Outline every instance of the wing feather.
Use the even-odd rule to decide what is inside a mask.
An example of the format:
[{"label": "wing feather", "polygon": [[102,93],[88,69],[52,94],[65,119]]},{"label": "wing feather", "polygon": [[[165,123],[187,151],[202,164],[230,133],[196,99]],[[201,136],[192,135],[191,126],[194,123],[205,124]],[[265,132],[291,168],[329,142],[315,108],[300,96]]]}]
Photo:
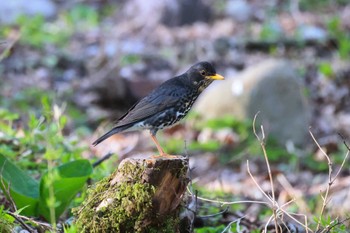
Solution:
[{"label": "wing feather", "polygon": [[[118,120],[115,126],[117,127],[127,125],[141,121],[165,110],[175,106],[179,102],[179,98],[185,94],[187,90],[180,85],[178,85],[176,78],[175,78],[163,84],[154,90],[148,95],[142,99],[131,108],[130,107],[129,111]],[[166,84],[166,88],[164,88],[164,84]]]}]

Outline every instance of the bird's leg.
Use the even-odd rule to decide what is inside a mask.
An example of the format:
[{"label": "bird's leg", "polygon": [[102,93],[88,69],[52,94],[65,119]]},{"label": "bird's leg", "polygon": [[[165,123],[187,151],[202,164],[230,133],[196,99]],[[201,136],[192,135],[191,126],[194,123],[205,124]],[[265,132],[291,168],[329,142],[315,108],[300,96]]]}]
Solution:
[{"label": "bird's leg", "polygon": [[154,142],[159,152],[159,156],[151,156],[154,158],[162,157],[171,158],[176,158],[176,156],[173,156],[166,153],[164,151],[160,145],[156,137],[156,135],[151,132],[150,134],[152,139]]},{"label": "bird's leg", "polygon": [[150,132],[151,136],[151,137],[155,144],[158,150],[160,155],[163,156],[167,154],[164,152],[157,139],[156,136],[151,133]]}]

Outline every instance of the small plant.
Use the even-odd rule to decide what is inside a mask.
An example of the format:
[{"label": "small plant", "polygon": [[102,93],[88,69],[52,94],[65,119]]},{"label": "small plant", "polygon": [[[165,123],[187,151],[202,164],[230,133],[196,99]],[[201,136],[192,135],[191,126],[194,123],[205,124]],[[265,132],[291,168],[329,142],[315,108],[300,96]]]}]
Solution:
[{"label": "small plant", "polygon": [[[84,186],[87,179],[92,172],[92,168],[90,164],[87,160],[78,160],[64,164],[54,168],[50,171],[46,172],[41,178],[39,182],[28,175],[26,173],[4,157],[5,156],[0,155],[0,163],[1,171],[0,178],[2,179],[2,183],[0,186],[7,198],[13,200],[16,205],[16,208],[23,208],[21,214],[32,217],[41,216],[48,220],[53,220],[50,211],[52,208],[56,214],[54,216],[55,220],[63,213],[70,202],[77,193]],[[50,191],[51,187],[53,190],[53,195],[51,195]]]},{"label": "small plant", "polygon": [[59,15],[57,19],[48,22],[42,15],[29,16],[23,15],[19,16],[14,24],[9,26],[5,26],[0,29],[0,37],[8,38],[18,27],[20,32],[19,42],[23,44],[31,46],[37,49],[41,49],[46,45],[54,45],[60,47],[64,47],[69,41],[69,39],[74,33],[88,30],[96,27],[99,23],[100,18],[98,13],[93,7],[82,4],[77,4],[70,10]]},{"label": "small plant", "polygon": [[0,232],[7,233],[13,232],[12,231],[14,225],[14,221],[15,219],[4,210],[4,206],[2,205],[0,205]]},{"label": "small plant", "polygon": [[277,21],[275,21],[272,19],[271,19],[263,23],[263,25],[260,34],[260,39],[263,41],[277,41],[283,37],[282,31],[280,25],[278,25]]},{"label": "small plant", "polygon": [[82,4],[77,4],[71,9],[65,13],[61,15],[61,17],[70,29],[71,27],[72,31],[74,31],[78,30],[79,31],[85,31],[91,28],[92,28],[96,27],[99,23],[100,18],[98,13],[95,8],[91,6]]},{"label": "small plant", "polygon": [[64,46],[68,41],[70,34],[62,27],[61,27],[54,22],[47,22],[42,15],[37,15],[32,17],[26,16],[20,16],[17,20],[17,24],[20,28],[20,42],[37,48],[41,48],[47,44],[55,44],[59,46]]},{"label": "small plant", "polygon": [[335,38],[338,42],[338,50],[337,50],[340,57],[340,58],[345,59],[349,59],[350,57],[350,33],[346,30],[343,29],[341,25],[341,19],[338,17],[334,17],[328,22],[327,27],[331,37]]},{"label": "small plant", "polygon": [[328,77],[332,77],[334,76],[334,72],[332,67],[330,63],[326,62],[322,62],[320,63],[318,68],[320,73],[322,73],[324,76]]},{"label": "small plant", "polygon": [[120,62],[121,66],[125,66],[135,64],[140,62],[141,60],[141,56],[137,54],[127,54],[123,56],[122,55]]},{"label": "small plant", "polygon": [[[14,204],[13,209],[21,209],[20,214],[30,217],[42,217],[51,222],[53,229],[56,229],[56,221],[67,208],[72,200],[85,184],[92,172],[92,167],[89,161],[81,158],[80,154],[82,149],[64,137],[62,131],[65,126],[67,119],[63,112],[65,107],[53,104],[47,96],[42,96],[41,101],[43,108],[41,116],[37,117],[37,113],[30,113],[28,117],[27,126],[19,129],[14,127],[14,123],[20,116],[4,109],[0,109],[0,114],[1,118],[0,123],[0,142],[2,142],[0,148],[0,177],[1,181],[0,186],[9,202]],[[40,176],[40,179],[34,179],[33,176]],[[22,170],[23,167],[26,171]]]}]

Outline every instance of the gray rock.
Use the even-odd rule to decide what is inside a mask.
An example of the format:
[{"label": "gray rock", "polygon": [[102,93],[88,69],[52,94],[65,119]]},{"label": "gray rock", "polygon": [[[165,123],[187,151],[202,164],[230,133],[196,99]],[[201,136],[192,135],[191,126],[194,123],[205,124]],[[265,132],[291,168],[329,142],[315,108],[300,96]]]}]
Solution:
[{"label": "gray rock", "polygon": [[303,25],[298,28],[298,33],[302,40],[326,40],[328,36],[326,30],[322,28],[316,26],[310,25]]},{"label": "gray rock", "polygon": [[230,0],[227,2],[226,9],[226,14],[232,17],[238,21],[240,22],[244,22],[248,21],[251,17],[252,13],[252,9],[250,5],[244,0]]},{"label": "gray rock", "polygon": [[308,129],[311,112],[306,99],[302,94],[303,88],[299,82],[299,78],[297,73],[289,62],[277,60],[268,60],[248,69],[232,78],[216,83],[216,85],[206,91],[199,99],[194,107],[194,111],[200,114],[201,119],[205,121],[211,118],[218,118],[226,115],[230,115],[239,119],[252,119],[257,112],[260,111],[259,118],[261,121],[256,123],[258,127],[262,123],[266,134],[271,136],[283,145],[289,141],[297,145],[303,145]]},{"label": "gray rock", "polygon": [[23,15],[32,16],[37,15],[41,15],[47,18],[52,17],[57,13],[57,8],[55,4],[50,0],[33,0],[29,1],[25,0],[12,0],[8,1],[0,1],[0,23],[5,24],[9,24],[14,23],[18,16]]}]

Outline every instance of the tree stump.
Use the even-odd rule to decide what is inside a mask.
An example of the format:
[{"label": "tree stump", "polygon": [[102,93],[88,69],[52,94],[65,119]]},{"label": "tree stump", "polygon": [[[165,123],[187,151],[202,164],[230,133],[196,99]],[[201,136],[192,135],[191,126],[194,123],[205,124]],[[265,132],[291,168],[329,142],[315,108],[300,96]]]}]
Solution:
[{"label": "tree stump", "polygon": [[81,206],[73,211],[76,218],[76,222],[80,232],[178,232],[180,205],[189,180],[188,175],[188,159],[183,157],[175,158],[139,159],[126,159],[121,162],[117,169],[113,174],[97,183],[93,187],[88,190],[88,194],[86,199]]}]

